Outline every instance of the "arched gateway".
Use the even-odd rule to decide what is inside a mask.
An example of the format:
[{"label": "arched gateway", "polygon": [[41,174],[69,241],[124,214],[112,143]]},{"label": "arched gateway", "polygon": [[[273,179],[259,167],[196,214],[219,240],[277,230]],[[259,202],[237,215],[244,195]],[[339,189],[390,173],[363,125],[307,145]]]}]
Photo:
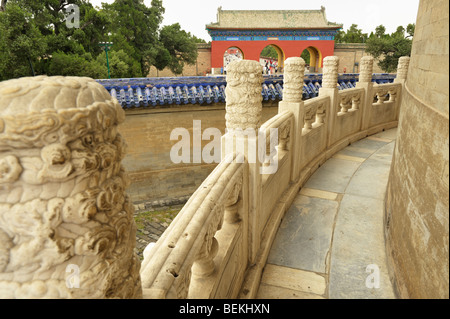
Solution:
[{"label": "arched gateway", "polygon": [[299,57],[307,48],[315,65],[311,65],[311,72],[321,72],[323,57],[334,55],[334,38],[337,32],[343,25],[327,21],[324,7],[318,10],[223,10],[219,6],[217,16],[217,22],[205,26],[212,38],[211,49],[211,66],[213,73],[219,74],[224,65],[224,53],[231,47],[236,47],[240,49],[245,59],[259,61],[261,52],[265,47],[270,45],[277,48],[279,68],[283,70],[283,61],[290,57]]}]

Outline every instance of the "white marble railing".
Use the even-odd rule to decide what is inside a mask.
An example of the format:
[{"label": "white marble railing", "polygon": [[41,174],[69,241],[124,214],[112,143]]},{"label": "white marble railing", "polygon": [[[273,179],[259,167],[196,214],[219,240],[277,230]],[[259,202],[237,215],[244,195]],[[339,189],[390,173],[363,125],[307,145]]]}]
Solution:
[{"label": "white marble railing", "polygon": [[191,197],[182,210],[154,246],[146,250],[141,268],[134,252],[136,227],[133,221],[132,207],[125,193],[129,181],[121,166],[124,142],[116,126],[124,120],[124,114],[116,100],[100,85],[86,78],[38,77],[7,81],[0,84],[0,281],[0,298],[254,298],[270,247],[283,216],[301,187],[316,169],[336,152],[353,142],[382,130],[397,126],[399,111],[409,58],[400,58],[399,67],[400,73],[394,84],[375,85],[371,82],[373,58],[362,57],[360,78],[356,88],[337,92],[338,57],[326,57],[324,61],[323,84],[318,97],[305,102],[301,100],[305,62],[300,58],[290,58],[285,61],[284,100],[279,103],[279,114],[261,125],[262,101],[261,89],[262,67],[258,62],[246,60],[230,63],[227,69],[226,133],[222,138],[222,161]]},{"label": "white marble railing", "polygon": [[[227,265],[236,266],[236,258],[245,258],[245,248],[239,240],[243,235],[243,225],[247,212],[245,200],[248,196],[244,181],[244,176],[247,166],[243,155],[236,155],[230,154],[215,169],[192,196],[153,248],[148,252],[141,266],[141,275],[144,298],[225,298],[232,282],[220,282]],[[233,250],[235,255],[228,254],[229,250]],[[242,269],[241,277],[246,269]]]},{"label": "white marble railing", "polygon": [[[349,144],[376,132],[396,126],[404,79],[393,84],[374,85],[371,81],[373,58],[363,57],[360,78],[356,88],[338,91],[337,82],[338,57],[327,57],[324,61],[323,87],[319,90],[319,97],[305,101],[300,100],[304,73],[304,61],[300,58],[289,58],[285,62],[284,100],[279,103],[279,113],[260,126],[261,109],[260,86],[262,80],[260,67],[256,61],[243,61],[230,64],[227,77],[227,127],[230,131],[222,137],[223,160],[193,195],[189,201],[144,260],[141,275],[145,298],[253,298],[257,291],[261,274],[273,239],[282,217],[303,184],[317,168],[335,153]],[[263,156],[257,156],[252,152],[263,149]],[[240,163],[229,163],[230,158],[240,159]],[[252,130],[256,130],[254,134],[241,134]],[[223,146],[231,141],[233,147]]]}]

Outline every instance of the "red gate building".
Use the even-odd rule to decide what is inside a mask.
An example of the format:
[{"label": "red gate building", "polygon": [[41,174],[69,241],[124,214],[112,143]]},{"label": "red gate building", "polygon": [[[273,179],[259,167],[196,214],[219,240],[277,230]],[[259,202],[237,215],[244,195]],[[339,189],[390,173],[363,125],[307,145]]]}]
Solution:
[{"label": "red gate building", "polygon": [[259,61],[262,49],[269,45],[273,46],[278,54],[278,65],[282,71],[284,59],[291,57],[299,57],[306,48],[310,54],[310,72],[321,72],[323,57],[334,55],[334,36],[343,25],[326,21],[324,6],[319,10],[223,10],[219,6],[217,16],[217,22],[205,26],[212,39],[211,46],[211,67],[214,73],[219,73],[224,66],[224,53],[231,48],[238,48],[244,59]]}]

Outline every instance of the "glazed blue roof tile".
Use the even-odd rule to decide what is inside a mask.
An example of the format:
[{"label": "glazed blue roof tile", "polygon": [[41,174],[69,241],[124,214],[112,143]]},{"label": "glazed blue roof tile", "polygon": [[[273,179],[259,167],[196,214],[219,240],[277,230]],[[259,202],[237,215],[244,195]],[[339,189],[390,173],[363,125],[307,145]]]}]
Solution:
[{"label": "glazed blue roof tile", "polygon": [[[206,105],[204,104],[224,103],[226,99],[225,89],[226,87],[226,76],[198,76],[194,77],[174,77],[152,78],[136,78],[102,79],[96,81],[104,86],[112,96],[117,99],[124,109],[144,107],[154,107],[166,105],[195,104]],[[262,84],[261,92],[264,101],[273,100],[282,100],[283,79],[283,75],[264,75],[264,80]],[[305,74],[303,89],[303,98],[304,100],[316,97],[322,84],[322,74]],[[354,88],[358,80],[359,74],[351,73],[345,73],[338,76],[339,90]],[[380,73],[373,75],[372,82],[379,84],[388,83],[392,83],[396,76],[395,74]]]}]

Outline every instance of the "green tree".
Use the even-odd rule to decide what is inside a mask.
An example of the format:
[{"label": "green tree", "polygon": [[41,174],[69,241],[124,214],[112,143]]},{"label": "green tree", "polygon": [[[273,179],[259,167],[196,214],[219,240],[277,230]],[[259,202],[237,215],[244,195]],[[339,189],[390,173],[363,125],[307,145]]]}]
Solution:
[{"label": "green tree", "polygon": [[[400,25],[392,35],[380,34],[380,36],[371,37],[367,41],[366,51],[378,60],[378,65],[384,72],[393,72],[397,69],[398,59],[402,56],[409,56],[411,52],[412,40],[405,36],[405,29]],[[409,32],[414,32],[410,29],[414,27],[409,27]]]},{"label": "green tree", "polygon": [[410,24],[412,23],[408,24],[406,30],[408,34],[407,38],[410,37],[412,38],[414,36],[415,28],[415,24]]},{"label": "green tree", "polygon": [[163,48],[158,39],[158,28],[162,21],[164,10],[161,0],[152,0],[150,7],[147,7],[142,0],[117,0],[111,4],[104,4],[104,9],[110,20],[110,26],[108,30],[111,35],[110,38],[116,48],[122,49],[141,65],[141,74],[147,75],[151,65],[156,65],[156,60],[161,54],[160,52]]},{"label": "green tree", "polygon": [[262,50],[260,55],[264,57],[268,57],[278,59],[278,54],[276,50],[273,46],[269,45]]},{"label": "green tree", "polygon": [[99,62],[93,59],[90,53],[81,56],[76,54],[69,54],[62,52],[54,52],[51,58],[47,71],[47,75],[78,76],[85,76],[93,78],[107,78],[107,67]]},{"label": "green tree", "polygon": [[176,74],[181,74],[185,64],[195,64],[198,55],[196,41],[192,38],[191,34],[181,29],[180,24],[176,23],[171,25],[163,27],[160,32],[160,41],[171,57],[168,64],[169,69]]},{"label": "green tree", "polygon": [[[108,51],[108,58],[110,67],[111,77],[112,78],[142,77],[141,70],[139,63],[126,54],[124,50],[114,51]],[[102,52],[96,59],[99,64],[106,66],[106,53]]]},{"label": "green tree", "polygon": [[308,50],[306,49],[302,52],[301,57],[305,62],[306,65],[309,65],[310,63],[310,54]]},{"label": "green tree", "polygon": [[362,33],[362,29],[358,29],[358,28],[357,24],[352,24],[348,30],[346,32],[339,30],[335,37],[335,42],[338,43],[364,43],[368,37],[367,33]]},{"label": "green tree", "polygon": [[32,15],[21,7],[17,1],[9,1],[6,10],[0,13],[0,80],[33,75],[33,66],[44,53],[46,49],[45,39],[35,24]]},{"label": "green tree", "polygon": [[[116,0],[111,4],[103,4],[101,9],[94,8],[88,0],[2,0],[0,4],[0,80],[33,74],[29,65],[35,66],[36,74],[100,76],[104,77],[105,53],[97,43],[104,41],[109,41],[114,43],[111,53],[112,72],[114,77],[137,77],[147,75],[152,64],[161,70],[167,66],[177,73],[181,73],[185,64],[195,64],[197,55],[197,44],[206,42],[186,32],[177,24],[161,28],[164,11],[161,0],[152,0],[149,7],[145,5],[143,0]],[[80,13],[79,27],[71,27],[65,23],[72,9],[72,5],[76,5]]]},{"label": "green tree", "polygon": [[197,48],[196,43],[201,40],[182,30],[178,23],[160,29],[165,9],[163,8],[161,0],[151,0],[151,7],[147,7],[142,0],[117,0],[109,5],[103,5],[112,22],[109,31],[111,34],[111,39],[115,47],[122,49],[134,59],[140,63],[141,67],[142,75],[148,74],[151,64],[161,70],[168,66],[175,74],[181,74],[184,64],[195,64],[197,55]]}]

